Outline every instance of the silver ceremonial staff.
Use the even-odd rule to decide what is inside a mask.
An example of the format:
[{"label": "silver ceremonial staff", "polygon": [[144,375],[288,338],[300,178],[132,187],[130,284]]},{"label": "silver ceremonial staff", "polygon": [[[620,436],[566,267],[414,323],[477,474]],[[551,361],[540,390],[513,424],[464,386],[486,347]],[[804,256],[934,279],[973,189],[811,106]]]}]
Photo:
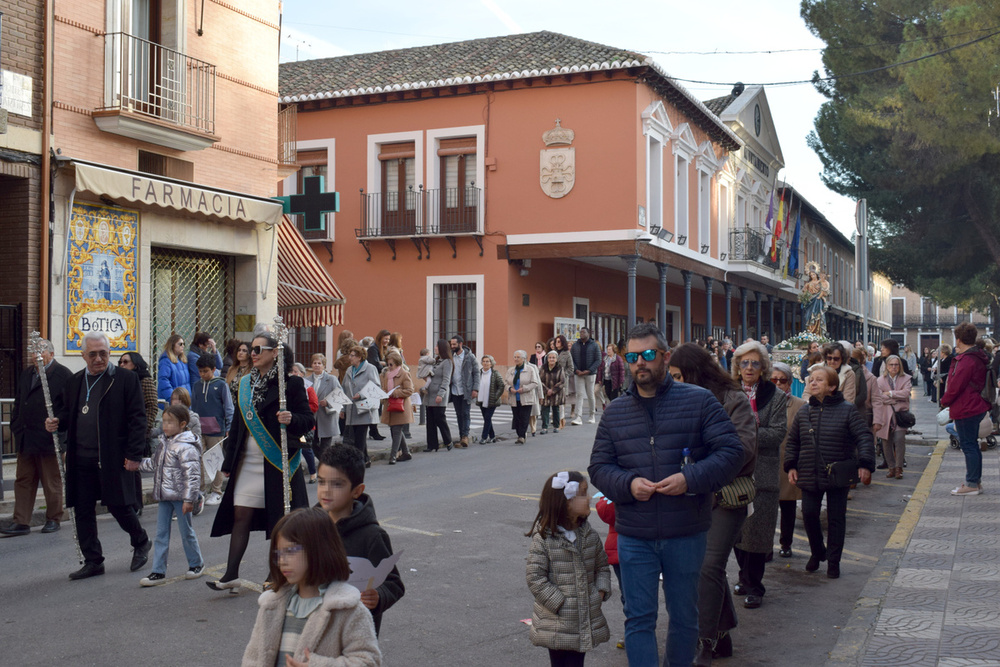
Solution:
[{"label": "silver ceremonial staff", "polygon": [[[279,395],[279,411],[286,411],[286,385],[284,348],[287,341],[288,329],[281,316],[275,316],[272,331],[277,342],[278,383]],[[280,424],[282,463],[284,512],[286,516],[290,511],[291,492],[289,482],[289,462],[286,425]]]},{"label": "silver ceremonial staff", "polygon": [[[34,359],[41,384],[48,418],[55,418],[50,390],[45,369],[45,365],[42,355],[42,340],[39,332],[33,331],[30,335],[28,352]],[[75,519],[75,513],[73,507],[66,507],[66,479],[65,466],[60,451],[58,435],[55,431],[51,435],[58,464],[62,486],[64,507],[68,510],[70,523],[72,523],[74,543],[78,560],[83,565],[84,559],[80,548]]]}]

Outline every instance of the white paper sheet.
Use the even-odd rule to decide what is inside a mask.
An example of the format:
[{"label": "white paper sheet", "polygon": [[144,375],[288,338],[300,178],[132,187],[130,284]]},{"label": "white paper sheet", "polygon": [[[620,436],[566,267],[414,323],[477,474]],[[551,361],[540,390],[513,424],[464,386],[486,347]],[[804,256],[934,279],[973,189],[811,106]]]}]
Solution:
[{"label": "white paper sheet", "polygon": [[333,389],[327,396],[322,399],[326,401],[328,405],[325,409],[328,413],[339,412],[342,407],[351,403],[350,399],[342,389],[342,388],[338,386]]},{"label": "white paper sheet", "polygon": [[377,401],[388,398],[388,394],[382,390],[380,386],[374,383],[370,382],[359,392],[362,397],[372,399]]},{"label": "white paper sheet", "polygon": [[348,562],[351,569],[351,574],[347,583],[361,591],[376,588],[384,582],[398,561],[403,552],[402,550],[383,559],[376,568],[371,561],[362,557],[348,557]]},{"label": "white paper sheet", "polygon": [[223,440],[218,443],[205,452],[202,458],[207,478],[210,480],[214,479],[221,468],[224,461]]}]

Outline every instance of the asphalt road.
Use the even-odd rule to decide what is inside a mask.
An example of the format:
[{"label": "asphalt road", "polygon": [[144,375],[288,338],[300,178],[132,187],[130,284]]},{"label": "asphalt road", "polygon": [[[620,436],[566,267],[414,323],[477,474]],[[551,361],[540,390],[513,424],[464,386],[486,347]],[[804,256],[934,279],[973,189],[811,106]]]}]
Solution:
[{"label": "asphalt road", "polygon": [[[531,597],[525,584],[525,562],[530,539],[524,536],[536,511],[540,488],[549,473],[567,469],[586,470],[595,427],[587,425],[529,439],[527,444],[470,445],[469,449],[416,454],[411,462],[390,466],[380,462],[368,471],[367,488],[397,551],[405,551],[399,563],[407,595],[384,615],[381,642],[386,665],[547,665],[547,652],[530,644],[524,619],[531,618]],[[256,615],[256,592],[245,590],[237,595],[211,592],[203,582],[180,579],[156,588],[140,588],[138,581],[150,568],[130,574],[128,538],[109,516],[101,516],[98,524],[107,559],[107,575],[73,583],[66,576],[76,568],[70,525],[55,534],[0,539],[0,665],[225,665],[239,663]],[[879,470],[872,486],[855,490],[848,508],[848,533],[840,580],[827,580],[824,568],[814,575],[803,572],[808,550],[799,521],[793,559],[776,558],[768,566],[764,607],[752,611],[738,606],[740,626],[734,633],[736,656],[717,665],[820,665],[826,660],[927,461],[928,447],[910,446],[905,480],[888,481]],[[603,605],[612,630],[612,641],[597,648],[587,660],[592,665],[626,666],[625,653],[613,644],[623,636],[623,615],[617,594]],[[223,571],[229,539],[208,537],[215,508],[208,508],[194,523],[210,573]],[[254,532],[241,574],[259,584],[265,577],[267,542]],[[174,531],[167,577],[176,577],[186,570],[182,547]],[[155,531],[155,507],[141,519],[150,535]],[[590,520],[603,537],[607,529],[594,512]],[[659,622],[660,644],[665,640],[665,612]]]}]

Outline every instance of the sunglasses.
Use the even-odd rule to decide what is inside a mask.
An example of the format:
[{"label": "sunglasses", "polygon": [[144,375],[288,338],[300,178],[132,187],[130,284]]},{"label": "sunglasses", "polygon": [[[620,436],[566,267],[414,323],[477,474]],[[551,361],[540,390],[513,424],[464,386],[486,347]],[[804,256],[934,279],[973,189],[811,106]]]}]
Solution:
[{"label": "sunglasses", "polygon": [[824,357],[826,358],[825,359],[829,361],[840,361],[841,357],[838,355],[828,355]]},{"label": "sunglasses", "polygon": [[120,359],[118,363],[119,366],[123,366],[127,364],[130,365],[133,363],[128,359]]},{"label": "sunglasses", "polygon": [[757,369],[761,369],[761,362],[758,360],[741,360],[740,367],[744,369],[750,368]]},{"label": "sunglasses", "polygon": [[254,346],[250,349],[251,354],[256,355],[260,355],[262,351],[270,351],[274,349],[273,347],[263,346],[258,345]]},{"label": "sunglasses", "polygon": [[641,352],[628,352],[625,354],[625,358],[628,363],[632,364],[637,362],[640,356],[646,361],[653,361],[660,350],[654,349],[648,349]]},{"label": "sunglasses", "polygon": [[782,385],[789,384],[790,381],[788,379],[784,379],[776,377],[772,377],[772,383]]}]

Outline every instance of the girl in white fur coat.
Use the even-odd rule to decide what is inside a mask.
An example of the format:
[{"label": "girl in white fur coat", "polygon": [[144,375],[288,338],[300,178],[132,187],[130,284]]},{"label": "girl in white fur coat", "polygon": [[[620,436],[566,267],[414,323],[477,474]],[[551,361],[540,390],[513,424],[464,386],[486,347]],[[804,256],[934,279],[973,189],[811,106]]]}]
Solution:
[{"label": "girl in white fur coat", "polygon": [[272,667],[277,664],[289,667],[378,667],[382,662],[371,614],[360,601],[360,591],[346,583],[350,570],[342,543],[334,525],[325,511],[319,508],[299,509],[280,519],[272,533],[269,576],[273,589],[260,595],[258,615],[242,661],[244,667]]}]

